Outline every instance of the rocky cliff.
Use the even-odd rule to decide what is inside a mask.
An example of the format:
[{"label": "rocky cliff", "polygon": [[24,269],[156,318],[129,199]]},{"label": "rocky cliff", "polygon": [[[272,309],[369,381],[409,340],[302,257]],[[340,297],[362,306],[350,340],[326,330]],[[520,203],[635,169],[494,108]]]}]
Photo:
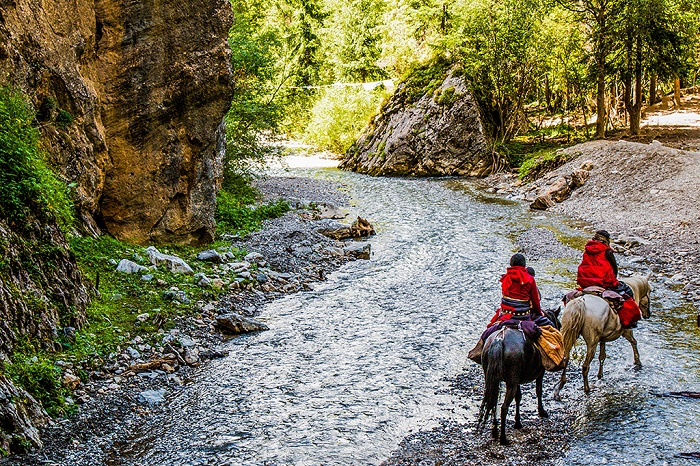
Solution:
[{"label": "rocky cliff", "polygon": [[[45,155],[71,188],[83,230],[96,234],[102,230],[129,241],[199,243],[213,238],[216,192],[220,181],[224,142],[223,119],[231,100],[232,84],[227,37],[233,18],[228,0],[194,0],[185,4],[169,0],[135,2],[119,0],[0,0],[0,86],[13,86],[30,98],[36,110]],[[62,232],[55,219],[37,212],[20,223],[8,221],[5,205],[0,211],[0,361],[5,362],[18,341],[27,340],[49,349],[55,346],[58,333],[66,327],[78,327],[84,323],[89,294]],[[0,373],[0,454],[41,443],[36,428],[46,421],[46,415],[34,399]]]},{"label": "rocky cliff", "polygon": [[489,147],[476,103],[469,93],[464,78],[451,73],[437,86],[424,88],[416,102],[411,96],[416,92],[405,82],[399,85],[393,97],[349,150],[341,164],[340,168],[376,175],[402,176],[432,176],[451,175],[484,176],[501,167],[504,162],[501,156]]},{"label": "rocky cliff", "polygon": [[39,114],[51,160],[69,183],[74,183],[77,208],[87,228],[95,232],[101,227],[115,236],[137,242],[161,241],[194,243],[209,240],[213,236],[216,188],[220,177],[223,146],[222,119],[230,103],[232,84],[227,36],[233,17],[227,0],[196,0],[186,4],[170,0],[136,2],[119,0],[76,0],[68,3],[58,0],[0,0],[0,84],[13,84],[32,97]]}]

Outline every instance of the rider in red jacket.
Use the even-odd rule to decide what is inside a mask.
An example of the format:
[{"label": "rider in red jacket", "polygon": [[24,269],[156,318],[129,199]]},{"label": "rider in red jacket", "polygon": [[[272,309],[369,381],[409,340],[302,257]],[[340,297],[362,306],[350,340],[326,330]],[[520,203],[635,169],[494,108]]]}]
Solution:
[{"label": "rider in red jacket", "polygon": [[510,266],[500,280],[501,282],[502,293],[501,306],[489,323],[489,327],[497,322],[508,320],[512,318],[521,318],[528,316],[533,320],[544,315],[543,314],[540,303],[540,294],[534,278],[534,269],[532,274],[528,272],[524,255],[518,253],[512,256]]},{"label": "rider in red jacket", "polygon": [[632,327],[637,320],[641,319],[641,313],[634,299],[633,292],[629,286],[617,279],[618,267],[614,254],[610,246],[610,234],[605,230],[598,230],[593,237],[586,245],[581,263],[578,268],[577,283],[582,288],[597,286],[615,291],[626,298],[618,314],[624,327]]}]

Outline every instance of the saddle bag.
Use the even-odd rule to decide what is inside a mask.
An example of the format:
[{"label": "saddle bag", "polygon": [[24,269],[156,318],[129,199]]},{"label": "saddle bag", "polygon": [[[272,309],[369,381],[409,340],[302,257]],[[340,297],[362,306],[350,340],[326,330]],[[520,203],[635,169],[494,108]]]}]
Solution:
[{"label": "saddle bag", "polygon": [[540,352],[542,363],[546,371],[555,372],[561,370],[565,367],[566,363],[564,355],[564,347],[563,336],[558,330],[551,326],[546,326],[540,327],[541,331],[541,335],[535,345]]}]

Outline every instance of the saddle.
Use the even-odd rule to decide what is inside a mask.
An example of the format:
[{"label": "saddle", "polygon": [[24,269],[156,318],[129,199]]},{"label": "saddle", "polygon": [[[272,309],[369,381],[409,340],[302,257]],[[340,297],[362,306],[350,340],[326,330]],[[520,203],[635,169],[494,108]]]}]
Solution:
[{"label": "saddle", "polygon": [[573,299],[584,295],[585,294],[593,294],[607,301],[612,310],[617,314],[622,307],[625,300],[625,297],[614,291],[597,286],[591,286],[583,289],[576,289],[569,292],[564,296],[564,306]]}]

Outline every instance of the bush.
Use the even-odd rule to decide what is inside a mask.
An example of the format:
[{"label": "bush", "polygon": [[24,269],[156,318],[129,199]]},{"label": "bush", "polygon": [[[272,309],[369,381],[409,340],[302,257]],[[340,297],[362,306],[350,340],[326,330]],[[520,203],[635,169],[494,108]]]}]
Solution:
[{"label": "bush", "polygon": [[45,218],[54,218],[66,231],[73,223],[73,206],[66,187],[48,167],[40,152],[39,132],[33,125],[34,113],[20,92],[4,86],[0,90],[0,187],[0,203],[4,217],[11,224],[21,227],[30,214]]},{"label": "bush", "polygon": [[5,372],[15,384],[23,388],[42,404],[47,413],[53,417],[66,413],[66,396],[70,395],[70,390],[62,385],[60,369],[54,365],[52,361],[39,352],[35,354],[32,348],[26,345],[16,351],[12,358],[12,363],[5,365]]},{"label": "bush", "polygon": [[250,184],[250,179],[244,176],[228,177],[217,197],[217,229],[221,232],[235,233],[243,235],[260,228],[263,221],[267,219],[280,217],[290,210],[289,204],[282,200],[275,202],[254,206],[258,193]]},{"label": "bush", "polygon": [[371,91],[366,90],[361,87],[329,88],[325,90],[311,111],[311,119],[304,133],[304,140],[309,143],[321,149],[327,150],[343,155],[355,141],[360,132],[377,112],[379,104],[388,91],[381,86]]}]

